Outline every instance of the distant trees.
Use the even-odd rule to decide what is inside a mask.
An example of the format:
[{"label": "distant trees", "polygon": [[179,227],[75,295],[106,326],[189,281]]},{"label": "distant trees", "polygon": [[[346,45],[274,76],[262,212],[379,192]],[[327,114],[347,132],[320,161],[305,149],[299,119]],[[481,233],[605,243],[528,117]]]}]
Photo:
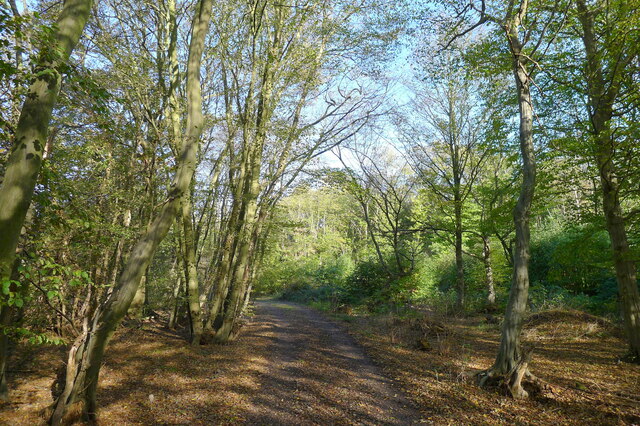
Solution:
[{"label": "distant trees", "polygon": [[[392,151],[369,144],[358,144],[350,151],[346,151],[346,156],[339,154],[339,158],[344,166],[344,174],[335,176],[339,185],[356,200],[360,208],[360,214],[367,227],[367,234],[373,246],[377,260],[390,281],[410,275],[413,271],[420,246],[412,207],[415,196],[415,182],[411,179],[406,161]],[[347,156],[356,161],[349,161]]]},{"label": "distant trees", "polygon": [[410,110],[398,126],[408,159],[430,199],[434,202],[428,206],[428,216],[423,226],[452,237],[452,244],[455,248],[457,309],[462,309],[465,304],[465,287],[463,250],[463,233],[470,230],[463,220],[465,206],[491,149],[491,142],[486,140],[487,128],[491,123],[490,110],[474,92],[475,87],[470,73],[458,70],[450,58],[439,71],[439,75],[431,80],[429,86],[419,90],[411,105]]}]

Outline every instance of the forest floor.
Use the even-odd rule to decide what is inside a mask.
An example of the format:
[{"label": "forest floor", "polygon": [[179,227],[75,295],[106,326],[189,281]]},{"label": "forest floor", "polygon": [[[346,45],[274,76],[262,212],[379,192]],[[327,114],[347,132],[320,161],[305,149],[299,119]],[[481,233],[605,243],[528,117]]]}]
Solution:
[{"label": "forest floor", "polygon": [[577,311],[547,311],[530,316],[523,329],[523,345],[535,348],[529,370],[544,384],[544,389],[529,389],[531,398],[524,400],[514,400],[499,389],[481,389],[476,385],[475,374],[490,367],[497,353],[500,327],[495,320],[491,325],[484,315],[463,318],[445,317],[424,310],[417,316],[401,318],[397,316],[333,315],[338,320],[342,320],[355,338],[392,379],[402,387],[423,413],[425,422],[432,424],[532,424],[555,425],[640,425],[640,366],[619,361],[626,348],[619,329],[605,319]]},{"label": "forest floor", "polygon": [[[307,307],[279,301],[257,301],[256,316],[246,325],[238,341],[225,345],[209,345],[194,349],[187,345],[183,336],[163,328],[160,323],[148,322],[139,328],[121,327],[109,348],[102,371],[98,395],[100,424],[262,424],[266,425],[333,424],[412,424],[420,421],[420,414],[347,333],[323,315]],[[11,376],[12,403],[1,408],[0,424],[29,425],[43,423],[42,412],[50,403],[54,373],[62,353],[53,356],[51,349],[42,348],[22,355],[19,372]]]},{"label": "forest floor", "polygon": [[[523,335],[527,344],[536,346],[530,370],[549,384],[547,390],[525,401],[515,401],[496,390],[480,389],[468,380],[469,373],[489,367],[497,349],[498,325],[487,324],[483,317],[461,318],[441,318],[426,311],[415,317],[339,315],[328,321],[326,315],[304,306],[278,301],[257,301],[255,315],[244,328],[238,340],[230,344],[189,347],[183,335],[163,328],[162,321],[145,321],[138,327],[121,327],[109,347],[101,375],[98,397],[100,424],[410,424],[418,422],[438,424],[640,424],[640,366],[617,362],[624,346],[609,322],[577,312],[549,312],[530,317]],[[43,424],[42,413],[51,402],[51,390],[56,370],[62,365],[63,348],[18,348],[10,366],[11,403],[0,406],[0,424],[23,425]]]}]

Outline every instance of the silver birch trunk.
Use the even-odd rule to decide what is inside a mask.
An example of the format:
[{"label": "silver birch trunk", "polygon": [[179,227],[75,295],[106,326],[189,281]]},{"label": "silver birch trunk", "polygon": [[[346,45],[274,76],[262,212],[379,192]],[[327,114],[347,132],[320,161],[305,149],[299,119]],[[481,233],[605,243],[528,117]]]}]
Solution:
[{"label": "silver birch trunk", "polygon": [[482,257],[485,273],[485,283],[487,287],[488,294],[487,299],[487,307],[489,311],[495,309],[496,300],[496,296],[494,283],[493,270],[491,262],[491,253],[490,240],[488,236],[482,236],[483,246]]}]

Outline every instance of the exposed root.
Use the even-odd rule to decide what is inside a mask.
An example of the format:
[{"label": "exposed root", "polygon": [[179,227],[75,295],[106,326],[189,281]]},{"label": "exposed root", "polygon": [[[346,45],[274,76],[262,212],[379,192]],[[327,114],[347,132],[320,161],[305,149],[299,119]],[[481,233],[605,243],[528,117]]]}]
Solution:
[{"label": "exposed root", "polygon": [[524,350],[519,360],[507,374],[499,374],[494,368],[478,373],[477,378],[479,387],[497,387],[505,393],[516,399],[521,399],[529,397],[529,392],[524,388],[523,383],[526,383],[529,388],[537,393],[542,393],[542,390],[548,388],[544,384],[531,373],[528,368],[533,352],[533,348],[529,348]]}]

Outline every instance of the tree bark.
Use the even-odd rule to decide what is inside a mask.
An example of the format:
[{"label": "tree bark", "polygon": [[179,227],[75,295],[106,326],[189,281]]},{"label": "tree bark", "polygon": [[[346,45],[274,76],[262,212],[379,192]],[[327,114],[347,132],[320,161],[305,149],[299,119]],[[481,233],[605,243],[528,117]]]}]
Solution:
[{"label": "tree bark", "polygon": [[460,311],[464,310],[465,302],[465,291],[464,266],[462,240],[462,225],[461,200],[459,200],[459,193],[456,191],[455,210],[455,251],[456,273],[456,308]]},{"label": "tree bark", "polygon": [[78,401],[84,402],[83,413],[92,421],[96,421],[96,394],[99,374],[105,349],[109,339],[128,309],[144,272],[148,266],[160,242],[164,239],[180,210],[180,203],[184,195],[189,189],[195,169],[197,149],[203,126],[202,100],[200,82],[200,71],[205,39],[209,28],[213,0],[201,0],[197,3],[192,25],[192,35],[189,48],[186,89],[188,106],[187,113],[186,138],[177,161],[178,166],[166,200],[158,215],[135,245],[116,287],[106,303],[98,309],[90,323],[72,346],[68,358],[64,388],[54,404],[54,409],[50,420],[51,424],[60,424],[70,405]]},{"label": "tree bark", "polygon": [[0,327],[3,327],[0,331],[0,401],[9,401],[9,393],[6,375],[6,369],[9,353],[8,347],[9,345],[9,338],[4,327],[10,326],[11,320],[12,309],[9,305],[0,306]]},{"label": "tree bark", "polygon": [[487,288],[488,293],[487,300],[487,308],[491,310],[495,309],[496,300],[496,296],[494,283],[493,270],[491,262],[491,253],[490,240],[488,236],[482,236],[483,246],[483,250],[482,255],[483,263],[485,271],[485,281]]},{"label": "tree bark", "polygon": [[[50,120],[61,86],[63,69],[72,52],[79,40],[88,19],[92,0],[66,0],[58,18],[54,44],[43,48],[34,70],[35,77],[30,86],[23,105],[17,126],[12,150],[7,163],[0,191],[0,247],[0,283],[10,279],[12,265],[14,261],[19,238],[31,201],[42,163]],[[5,376],[6,362],[0,362],[0,382]]]},{"label": "tree bark", "polygon": [[129,318],[135,319],[139,319],[143,317],[144,311],[144,307],[146,295],[146,286],[147,282],[148,270],[142,277],[139,284],[136,292],[130,306],[127,314]]},{"label": "tree bark", "polygon": [[598,46],[598,37],[594,28],[594,16],[596,11],[590,10],[584,0],[577,0],[578,15],[582,28],[582,37],[586,55],[586,64],[588,107],[593,136],[596,145],[595,159],[598,166],[603,196],[603,210],[607,230],[611,240],[613,260],[619,290],[621,314],[628,341],[630,359],[640,363],[640,295],[638,290],[636,265],[629,245],[625,223],[620,200],[620,185],[617,178],[615,163],[615,141],[612,133],[611,124],[614,104],[619,95],[621,74],[625,67],[624,62],[630,60],[634,55],[620,55],[620,60],[606,78],[607,73],[603,61],[603,53]]},{"label": "tree bark", "polygon": [[179,298],[180,292],[182,285],[182,274],[180,273],[182,270],[178,255],[173,264],[172,268],[171,277],[173,277],[175,271],[175,282],[172,293],[172,307],[168,321],[167,326],[170,329],[175,329],[178,315],[179,311]]},{"label": "tree bark", "polygon": [[513,213],[515,226],[516,242],[514,257],[514,267],[511,287],[503,325],[499,349],[495,362],[492,368],[492,374],[505,375],[512,371],[521,358],[520,336],[527,304],[529,284],[530,234],[529,222],[531,206],[534,194],[536,171],[535,156],[533,140],[533,108],[530,90],[530,78],[526,68],[527,63],[523,51],[518,32],[522,17],[526,15],[527,0],[523,0],[519,11],[513,15],[512,19],[506,22],[506,32],[513,58],[513,69],[517,91],[520,122],[519,134],[523,177],[520,195]]},{"label": "tree bark", "polygon": [[184,195],[182,206],[182,217],[184,241],[183,253],[184,263],[184,270],[189,311],[189,315],[191,339],[191,344],[195,346],[199,345],[203,330],[201,315],[198,278],[197,274],[196,255],[196,244],[194,232],[193,221],[191,215],[191,198],[190,193]]},{"label": "tree bark", "polygon": [[227,300],[220,327],[215,331],[214,338],[216,342],[223,343],[232,339],[233,328],[242,304],[246,288],[245,284],[247,281],[247,272],[250,259],[253,233],[251,229],[255,223],[256,203],[255,199],[250,200],[248,208],[243,218],[239,232],[237,253],[234,257],[229,279]]}]

